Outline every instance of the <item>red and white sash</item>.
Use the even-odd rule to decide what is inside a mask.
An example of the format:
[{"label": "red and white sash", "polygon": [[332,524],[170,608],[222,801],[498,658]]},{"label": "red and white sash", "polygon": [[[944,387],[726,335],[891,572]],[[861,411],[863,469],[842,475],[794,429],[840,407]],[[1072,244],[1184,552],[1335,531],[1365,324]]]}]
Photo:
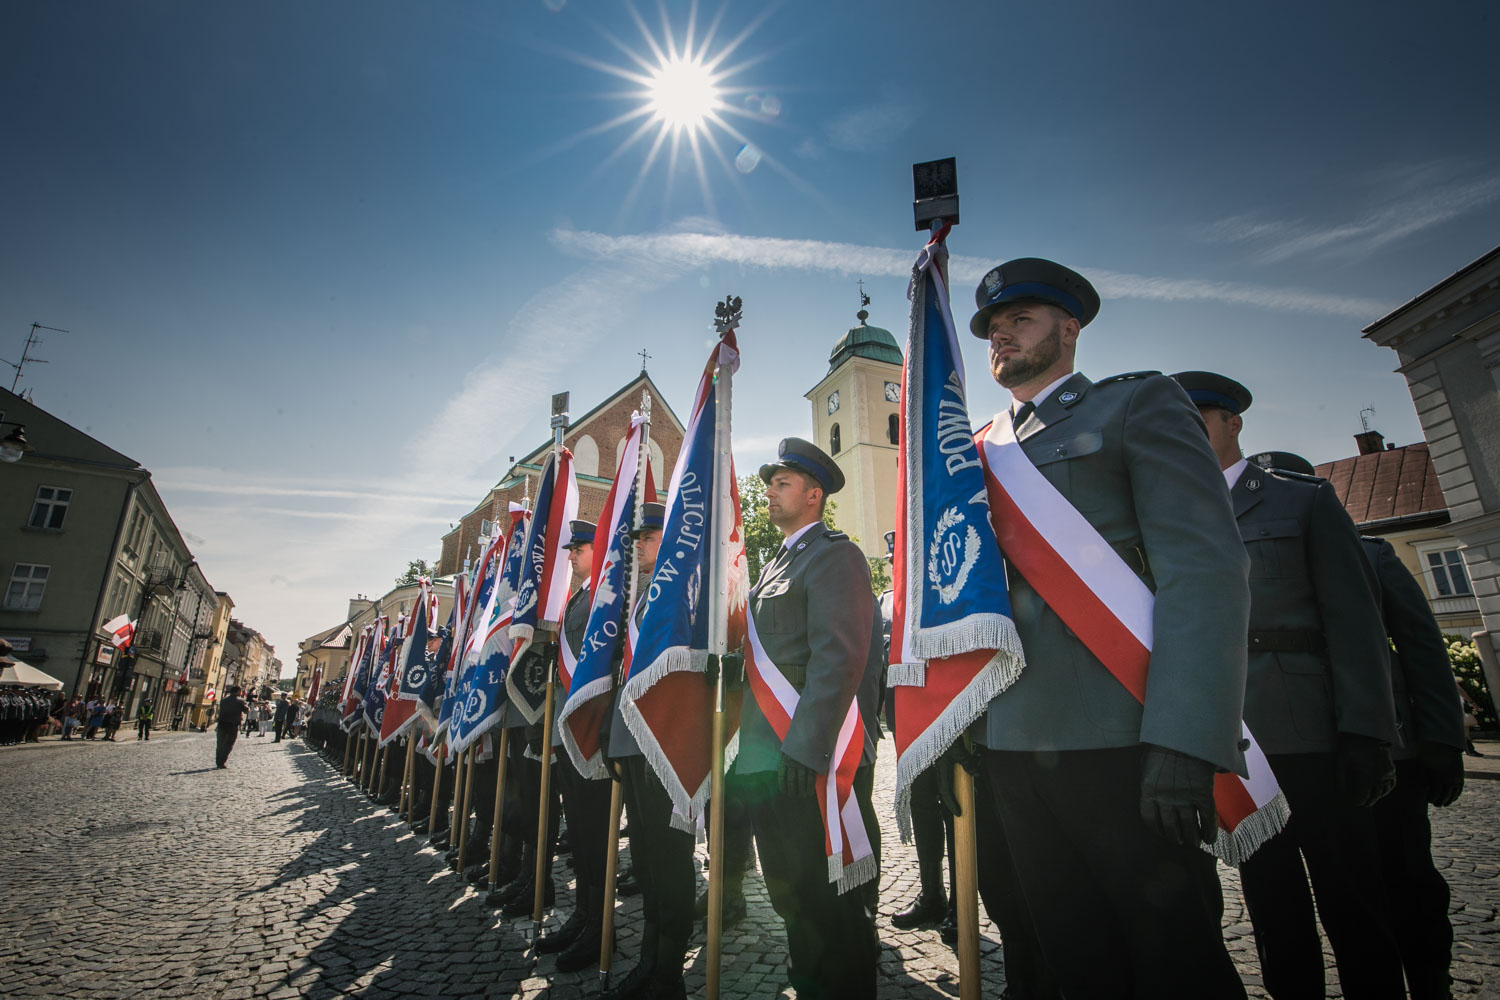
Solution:
[{"label": "red and white sash", "polygon": [[[988,426],[976,434],[996,536],[1007,558],[1063,622],[1137,700],[1144,703],[1153,636],[1154,594],[1077,509],[1051,484],[1026,455],[1016,438],[1008,413],[1002,413]],[[1215,801],[1220,834],[1210,850],[1227,863],[1237,865],[1283,827],[1290,813],[1263,753],[1242,723],[1248,779],[1231,773],[1215,775]]]},{"label": "red and white sash", "polygon": [[[816,777],[816,792],[825,828],[825,845],[830,883],[836,883],[841,894],[878,876],[878,866],[852,785],[863,755],[864,739],[857,699],[851,696],[839,733],[828,771]],[[761,646],[752,613],[746,615],[747,676],[753,697],[780,740],[784,742],[801,696]]]}]

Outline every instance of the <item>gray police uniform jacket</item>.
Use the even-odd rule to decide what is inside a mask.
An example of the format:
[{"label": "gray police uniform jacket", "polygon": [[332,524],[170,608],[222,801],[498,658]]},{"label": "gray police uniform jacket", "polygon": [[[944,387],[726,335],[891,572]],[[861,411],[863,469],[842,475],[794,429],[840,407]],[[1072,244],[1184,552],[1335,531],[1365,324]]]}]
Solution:
[{"label": "gray police uniform jacket", "polygon": [[1155,373],[1136,373],[1093,382],[1077,373],[1052,392],[1020,426],[1017,435],[1024,453],[1154,592],[1153,639],[1145,703],[1138,702],[1016,571],[1010,573],[1012,614],[1025,651],[1026,665],[1018,681],[991,701],[979,740],[992,750],[1078,750],[1130,747],[1142,742],[1169,748],[1244,774],[1243,755],[1239,745],[1246,670],[1245,630],[1248,617],[1247,557],[1236,530],[1224,480],[1196,408],[1176,381]]},{"label": "gray police uniform jacket", "polygon": [[1328,481],[1296,474],[1270,473],[1249,462],[1230,492],[1236,517],[1251,562],[1250,581],[1249,672],[1245,700],[1245,721],[1266,754],[1316,753],[1335,751],[1338,733],[1358,734],[1394,744],[1397,736],[1387,641],[1371,569],[1353,524]]},{"label": "gray police uniform jacket", "polygon": [[1392,748],[1393,758],[1410,757],[1417,742],[1426,742],[1456,750],[1466,749],[1462,704],[1455,686],[1446,643],[1421,587],[1386,539],[1363,537],[1364,551],[1375,572],[1385,629],[1394,646],[1391,656],[1392,685],[1401,746]]},{"label": "gray police uniform jacket", "polygon": [[736,773],[745,774],[776,770],[782,753],[819,772],[827,772],[851,698],[857,700],[864,729],[864,762],[872,762],[878,730],[875,716],[880,684],[881,645],[868,564],[861,550],[842,532],[831,532],[821,522],[812,526],[791,548],[769,563],[750,595],[749,606],[763,650],[801,694],[784,743],[779,739],[750,691],[746,690],[741,709]]}]

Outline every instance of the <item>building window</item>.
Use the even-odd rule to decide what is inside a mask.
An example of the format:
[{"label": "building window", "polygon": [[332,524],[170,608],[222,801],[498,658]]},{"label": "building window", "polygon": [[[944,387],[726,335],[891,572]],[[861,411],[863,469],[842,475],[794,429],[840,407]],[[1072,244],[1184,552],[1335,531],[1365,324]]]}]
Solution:
[{"label": "building window", "polygon": [[1469,596],[1473,593],[1459,547],[1425,551],[1426,573],[1429,580],[1432,594],[1435,598]]},{"label": "building window", "polygon": [[841,449],[840,426],[836,423],[832,425],[830,432],[830,454],[835,455],[839,453]]},{"label": "building window", "polygon": [[43,594],[48,577],[50,568],[44,565],[17,563],[14,567],[5,598],[4,607],[8,610],[35,611],[40,609]]},{"label": "building window", "polygon": [[899,420],[898,415],[893,413],[888,416],[888,442],[894,445],[899,445]]},{"label": "building window", "polygon": [[31,528],[49,530],[61,530],[71,500],[72,490],[58,487],[39,486],[28,523]]}]

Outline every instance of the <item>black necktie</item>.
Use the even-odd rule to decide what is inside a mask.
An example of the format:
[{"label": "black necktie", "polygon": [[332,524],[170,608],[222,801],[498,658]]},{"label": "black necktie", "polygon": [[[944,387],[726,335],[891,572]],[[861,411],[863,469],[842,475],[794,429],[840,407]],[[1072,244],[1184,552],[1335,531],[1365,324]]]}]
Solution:
[{"label": "black necktie", "polygon": [[1017,430],[1028,418],[1034,412],[1035,408],[1034,402],[1026,401],[1022,405],[1015,413],[1012,418],[1013,430]]}]

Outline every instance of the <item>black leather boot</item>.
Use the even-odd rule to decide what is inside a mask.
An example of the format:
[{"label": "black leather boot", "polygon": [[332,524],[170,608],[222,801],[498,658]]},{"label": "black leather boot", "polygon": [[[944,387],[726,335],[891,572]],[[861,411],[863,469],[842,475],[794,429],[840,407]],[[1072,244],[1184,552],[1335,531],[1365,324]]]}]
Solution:
[{"label": "black leather boot", "polygon": [[944,895],[940,890],[936,895],[923,891],[915,901],[904,910],[893,915],[891,919],[892,926],[900,930],[910,930],[924,925],[941,921],[948,911],[948,905]]},{"label": "black leather boot", "polygon": [[602,1000],[644,1000],[648,995],[648,988],[658,962],[658,936],[654,927],[648,923],[643,931],[640,955],[636,965],[626,977],[619,984],[603,994]]},{"label": "black leather boot", "polygon": [[591,894],[587,886],[580,885],[576,894],[575,906],[567,921],[556,931],[540,936],[536,943],[536,949],[539,954],[552,954],[562,952],[575,942],[584,929],[588,919],[589,902]]}]

